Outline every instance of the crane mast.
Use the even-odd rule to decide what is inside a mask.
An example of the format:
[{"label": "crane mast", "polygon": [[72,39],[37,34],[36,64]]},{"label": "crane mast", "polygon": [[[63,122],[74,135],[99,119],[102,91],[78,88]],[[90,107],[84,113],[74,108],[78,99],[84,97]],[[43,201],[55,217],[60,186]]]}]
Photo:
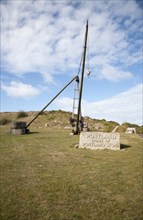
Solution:
[{"label": "crane mast", "polygon": [[82,71],[80,83],[79,98],[78,109],[77,120],[76,124],[75,133],[76,134],[80,133],[80,125],[79,127],[80,119],[80,115],[81,105],[82,93],[83,87],[84,71],[85,67],[86,51],[87,45],[88,29],[88,19],[87,21],[85,34],[84,49],[83,58],[82,67]]}]

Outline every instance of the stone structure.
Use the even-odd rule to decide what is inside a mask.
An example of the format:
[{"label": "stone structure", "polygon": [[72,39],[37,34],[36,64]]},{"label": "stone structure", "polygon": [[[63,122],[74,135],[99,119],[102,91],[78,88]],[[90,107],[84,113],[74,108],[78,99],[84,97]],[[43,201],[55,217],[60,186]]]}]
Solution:
[{"label": "stone structure", "polygon": [[126,133],[131,134],[135,133],[136,135],[136,128],[127,128],[126,131]]},{"label": "stone structure", "polygon": [[113,133],[95,132],[82,132],[80,135],[79,149],[80,148],[86,148],[94,150],[99,149],[106,149],[119,150],[120,148],[120,137],[119,133]]},{"label": "stone structure", "polygon": [[16,135],[21,135],[26,133],[26,122],[12,122],[11,124],[10,133]]}]

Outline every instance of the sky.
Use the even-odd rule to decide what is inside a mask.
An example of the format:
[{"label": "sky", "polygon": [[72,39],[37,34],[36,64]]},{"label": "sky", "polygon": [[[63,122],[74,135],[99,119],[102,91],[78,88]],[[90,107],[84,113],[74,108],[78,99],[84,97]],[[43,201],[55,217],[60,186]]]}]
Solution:
[{"label": "sky", "polygon": [[[84,39],[87,19],[89,24],[88,40],[85,69],[82,99],[82,112],[83,116],[88,116],[92,118],[109,120],[121,123],[128,122],[140,125],[143,125],[142,105],[143,79],[142,81],[143,67],[142,60],[143,56],[142,52],[143,48],[143,3],[139,0],[105,0],[71,1],[59,0],[55,1],[49,0],[1,0],[1,40],[0,38],[1,47],[1,112],[22,111],[39,111],[78,73],[80,63],[84,45]],[[74,82],[45,110],[56,110],[60,109],[72,112],[74,88]],[[88,68],[90,68],[91,74],[87,77]]]}]

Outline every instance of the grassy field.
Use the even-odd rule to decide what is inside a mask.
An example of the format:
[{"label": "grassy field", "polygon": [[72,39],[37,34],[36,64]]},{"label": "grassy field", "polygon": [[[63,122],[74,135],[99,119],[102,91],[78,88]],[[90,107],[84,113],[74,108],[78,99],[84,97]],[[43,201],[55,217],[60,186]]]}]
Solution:
[{"label": "grassy field", "polygon": [[54,131],[47,128],[32,128],[33,133],[28,135],[16,136],[8,134],[8,127],[1,126],[1,207],[1,214],[0,219],[5,220],[75,220],[79,219],[84,220],[143,220],[142,204],[142,158],[142,139],[137,135],[133,135],[121,134],[122,151],[99,150],[95,151],[75,148],[75,146],[78,142],[80,136],[70,136],[69,131],[55,130]]}]

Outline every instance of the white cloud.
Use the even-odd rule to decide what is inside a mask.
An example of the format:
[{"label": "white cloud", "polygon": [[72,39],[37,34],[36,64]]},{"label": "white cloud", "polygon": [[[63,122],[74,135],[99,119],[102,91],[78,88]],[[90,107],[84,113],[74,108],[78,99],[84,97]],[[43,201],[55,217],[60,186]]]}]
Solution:
[{"label": "white cloud", "polygon": [[[139,12],[138,4],[134,1],[124,1],[124,3],[121,1],[119,1],[118,6],[119,7],[118,10],[116,10],[113,12],[117,17],[117,15],[119,16],[123,16],[130,17],[132,20],[140,16],[141,12],[141,10],[139,14],[138,12]],[[113,5],[114,9],[116,9],[116,4],[115,1]]]},{"label": "white cloud", "polygon": [[124,122],[127,121],[133,123],[141,124],[143,123],[142,112],[142,89],[143,89],[142,85],[138,85],[134,87],[125,92],[119,94],[109,99],[93,103],[88,103],[87,107],[84,106],[84,109],[85,113],[89,112],[89,115],[93,116],[97,118],[103,119],[104,118],[108,120],[112,120],[120,122]]},{"label": "white cloud", "polygon": [[[83,45],[85,21],[89,17],[89,33],[90,51],[92,54],[91,68],[94,69],[98,66],[98,70],[102,66],[103,71],[107,67],[111,69],[111,74],[102,71],[102,78],[117,81],[128,78],[133,74],[130,72],[124,72],[122,66],[128,66],[141,61],[141,54],[142,40],[138,41],[138,37],[140,40],[142,36],[135,36],[140,34],[142,22],[141,21],[141,10],[138,6],[135,1],[109,1],[107,4],[107,1],[83,1],[78,3],[62,1],[31,1],[33,0],[26,1],[22,0],[20,1],[8,1],[2,4],[2,29],[1,37],[2,49],[2,65],[3,69],[18,76],[32,72],[37,72],[47,79],[49,83],[53,82],[53,78],[55,74],[63,74],[77,70],[79,64],[82,47]],[[135,40],[131,38],[131,34],[137,38]],[[114,64],[120,63],[120,68],[116,64],[116,70]]]},{"label": "white cloud", "polygon": [[100,70],[96,75],[97,77],[101,79],[106,79],[112,81],[119,81],[123,79],[129,79],[133,77],[131,73],[126,71],[121,70],[113,66],[109,65],[105,64],[107,65],[103,65],[103,68],[102,66]]},{"label": "white cloud", "polygon": [[65,97],[60,97],[62,98],[57,98],[59,99],[55,100],[55,105],[57,109],[61,109],[67,111],[72,111],[73,101],[71,98]]},{"label": "white cloud", "polygon": [[46,82],[51,83],[56,85],[56,83],[53,76],[50,74],[46,72],[45,73],[41,73],[45,81]]},{"label": "white cloud", "polygon": [[[139,125],[143,124],[143,117],[142,110],[143,112],[142,101],[143,98],[142,93],[143,89],[143,85],[140,84],[128,90],[110,98],[102,101],[94,102],[91,103],[84,100],[82,102],[82,111],[84,116],[89,116],[93,118],[100,119],[104,119],[109,120],[116,121],[120,123],[127,121],[131,123],[139,124]],[[71,99],[64,97],[60,99],[59,98],[57,102],[56,100],[56,105],[58,109],[62,109],[68,111],[72,111],[72,99]]]},{"label": "white cloud", "polygon": [[30,98],[34,96],[36,96],[41,92],[36,88],[35,88],[32,86],[28,84],[26,84],[19,82],[12,81],[10,84],[11,85],[6,85],[2,84],[1,89],[5,91],[6,92],[8,96],[13,97],[19,98],[17,97],[26,98]]}]

